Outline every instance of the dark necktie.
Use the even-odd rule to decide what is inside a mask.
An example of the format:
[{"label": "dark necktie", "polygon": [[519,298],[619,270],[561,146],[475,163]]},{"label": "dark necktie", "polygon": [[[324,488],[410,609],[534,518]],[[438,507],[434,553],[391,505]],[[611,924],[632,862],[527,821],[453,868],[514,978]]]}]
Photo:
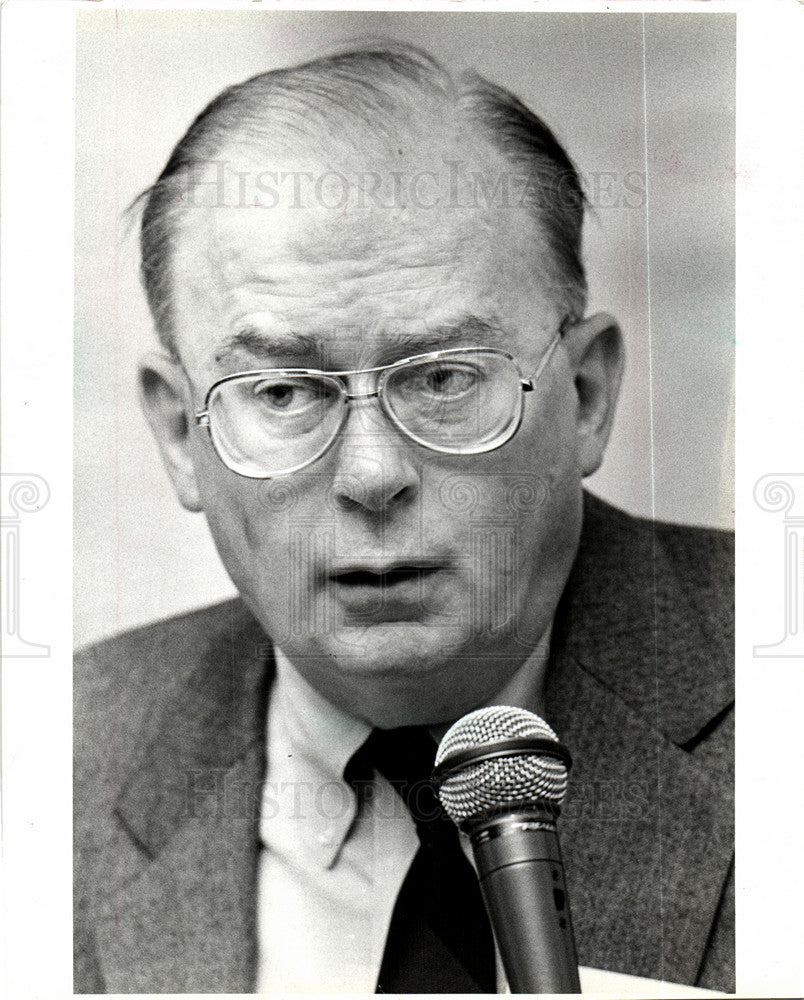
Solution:
[{"label": "dark necktie", "polygon": [[496,988],[495,962],[493,938],[475,873],[461,850],[457,829],[444,812],[429,780],[437,746],[425,727],[409,727],[392,730],[375,729],[349,763],[345,776],[353,783],[370,780],[372,768],[387,778],[414,818],[420,845],[397,897],[378,980],[377,993],[494,993]]}]

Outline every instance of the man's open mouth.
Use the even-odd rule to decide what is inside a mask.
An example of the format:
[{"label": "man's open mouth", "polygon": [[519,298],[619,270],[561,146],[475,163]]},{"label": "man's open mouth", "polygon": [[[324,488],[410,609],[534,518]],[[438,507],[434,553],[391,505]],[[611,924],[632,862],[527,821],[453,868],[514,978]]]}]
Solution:
[{"label": "man's open mouth", "polygon": [[404,565],[377,571],[364,569],[354,569],[333,573],[330,579],[339,584],[348,588],[363,588],[368,587],[380,590],[388,590],[403,584],[422,582],[438,572],[438,567],[426,566]]}]

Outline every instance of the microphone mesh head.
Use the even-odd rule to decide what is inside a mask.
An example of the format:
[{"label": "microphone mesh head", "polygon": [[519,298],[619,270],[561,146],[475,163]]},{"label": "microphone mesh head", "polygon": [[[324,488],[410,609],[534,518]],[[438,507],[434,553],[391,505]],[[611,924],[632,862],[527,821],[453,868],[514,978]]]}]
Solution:
[{"label": "microphone mesh head", "polygon": [[[442,782],[439,794],[443,807],[456,824],[477,820],[493,812],[545,803],[553,807],[561,806],[567,787],[567,769],[562,760],[534,751],[526,754],[513,754],[468,764]],[[558,741],[558,737],[548,724],[538,716],[523,709],[505,706],[493,706],[471,712],[456,722],[443,737],[435,761],[437,767],[447,756],[472,750],[481,750],[503,740],[520,737],[536,737]]]}]

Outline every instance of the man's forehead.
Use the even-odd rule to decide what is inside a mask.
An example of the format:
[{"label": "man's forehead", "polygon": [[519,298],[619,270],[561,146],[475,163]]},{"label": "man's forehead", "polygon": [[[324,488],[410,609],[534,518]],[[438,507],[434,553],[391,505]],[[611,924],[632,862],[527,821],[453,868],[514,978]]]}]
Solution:
[{"label": "man's forehead", "polygon": [[[174,289],[187,319],[205,298],[227,315],[226,330],[219,325],[215,353],[257,342],[250,334],[305,334],[330,322],[345,328],[356,322],[355,337],[408,338],[424,340],[428,331],[463,327],[467,340],[490,342],[499,322],[499,298],[528,295],[550,261],[531,214],[504,185],[511,168],[487,142],[469,143],[465,134],[460,141],[422,141],[420,149],[393,148],[394,159],[358,155],[289,157],[271,160],[253,149],[233,147],[195,176],[202,182],[184,204],[184,216],[174,261]],[[479,337],[484,322],[489,336]]]},{"label": "man's forehead", "polygon": [[[281,145],[231,140],[213,159],[190,168],[180,198],[189,220],[217,229],[216,238],[225,240],[227,231],[237,237],[251,225],[262,228],[262,220],[253,217],[265,212],[283,225],[274,230],[300,258],[317,261],[326,244],[333,243],[346,255],[368,254],[401,242],[404,235],[435,238],[434,223],[464,238],[480,224],[491,235],[504,215],[526,215],[526,171],[512,166],[476,128],[442,121],[437,128],[392,123],[384,137],[359,128],[342,137],[324,137],[315,145],[309,136]],[[237,210],[233,216],[220,210]]]},{"label": "man's forehead", "polygon": [[212,270],[226,283],[256,281],[274,284],[297,276],[324,283],[335,277],[369,281],[375,276],[380,287],[392,286],[394,273],[404,279],[405,271],[416,271],[424,285],[430,280],[428,272],[453,273],[464,265],[478,266],[517,239],[510,221],[506,223],[494,213],[475,209],[458,212],[404,208],[356,207],[337,214],[329,209],[313,206],[295,212],[269,209],[211,211],[187,232],[188,249],[203,271]]},{"label": "man's forehead", "polygon": [[206,224],[188,234],[184,254],[180,253],[174,269],[176,293],[191,300],[209,296],[228,311],[259,309],[297,319],[323,311],[347,324],[352,320],[393,314],[401,331],[406,317],[432,317],[432,325],[448,326],[465,313],[494,322],[494,301],[538,282],[539,249],[530,224],[514,219],[505,224],[488,212],[451,213],[435,210],[428,215],[348,212],[338,219],[316,210],[304,213],[230,210],[211,212]]},{"label": "man's forehead", "polygon": [[[220,169],[220,181],[207,179],[202,202],[187,205],[181,225],[183,249],[198,262],[205,260],[217,273],[242,279],[246,270],[275,269],[278,264],[320,267],[349,261],[356,271],[458,265],[463,262],[505,256],[513,244],[530,255],[539,251],[543,242],[529,209],[518,203],[500,179],[501,163],[471,171],[460,161],[436,162],[432,170],[353,171],[328,164],[289,162],[276,166],[229,161]],[[270,280],[270,273],[255,275],[259,279]]]}]

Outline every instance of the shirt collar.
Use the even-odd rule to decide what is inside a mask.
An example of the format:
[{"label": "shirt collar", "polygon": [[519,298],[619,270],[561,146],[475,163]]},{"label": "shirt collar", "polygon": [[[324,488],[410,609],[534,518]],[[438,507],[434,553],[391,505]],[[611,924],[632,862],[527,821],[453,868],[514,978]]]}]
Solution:
[{"label": "shirt collar", "polygon": [[285,689],[277,692],[283,701],[282,707],[290,736],[297,750],[313,763],[327,780],[341,780],[347,763],[371,732],[371,726],[341,709],[325,698],[306,681],[282,651],[276,647],[277,685]]},{"label": "shirt collar", "polygon": [[261,840],[271,850],[290,858],[304,856],[308,864],[311,857],[323,868],[332,867],[354,821],[357,810],[356,796],[342,780],[346,764],[372,731],[369,724],[346,713],[323,697],[304,679],[282,651],[275,647],[276,675],[271,693],[267,722],[267,764],[260,827]]}]

